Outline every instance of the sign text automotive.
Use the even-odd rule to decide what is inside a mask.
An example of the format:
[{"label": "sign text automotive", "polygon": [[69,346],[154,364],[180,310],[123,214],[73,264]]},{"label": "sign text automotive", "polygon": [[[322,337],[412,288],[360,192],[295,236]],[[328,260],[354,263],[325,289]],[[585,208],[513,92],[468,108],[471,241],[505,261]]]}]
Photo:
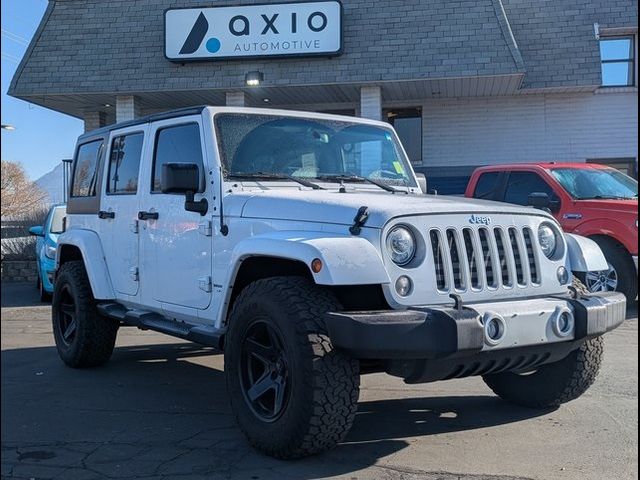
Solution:
[{"label": "sign text automotive", "polygon": [[176,61],[240,58],[246,57],[336,55],[340,53],[342,44],[341,5],[337,0],[328,1],[203,8],[170,9],[165,12],[165,55],[169,60]]}]

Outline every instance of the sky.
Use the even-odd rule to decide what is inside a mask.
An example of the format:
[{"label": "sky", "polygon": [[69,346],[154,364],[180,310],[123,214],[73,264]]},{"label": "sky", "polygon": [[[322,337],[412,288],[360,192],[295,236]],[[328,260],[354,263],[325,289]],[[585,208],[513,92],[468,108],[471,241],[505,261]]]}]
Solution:
[{"label": "sky", "polygon": [[1,130],[1,160],[16,161],[22,163],[30,179],[35,180],[51,170],[65,158],[72,158],[76,139],[83,131],[83,122],[76,118],[49,110],[9,96],[7,93],[11,80],[46,9],[47,0],[1,0],[1,123],[13,125],[16,129],[12,131]]}]

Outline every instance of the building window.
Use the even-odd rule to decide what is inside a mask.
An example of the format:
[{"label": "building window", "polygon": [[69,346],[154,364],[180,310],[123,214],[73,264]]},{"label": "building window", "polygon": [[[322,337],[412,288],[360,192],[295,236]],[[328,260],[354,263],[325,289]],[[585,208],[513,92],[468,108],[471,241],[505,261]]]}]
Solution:
[{"label": "building window", "polygon": [[638,179],[638,163],[636,158],[601,158],[597,159],[587,159],[586,162],[589,163],[596,163],[609,166],[616,169],[629,176],[633,178]]},{"label": "building window", "polygon": [[393,126],[397,133],[411,162],[417,164],[422,164],[422,108],[408,108],[406,109],[400,109],[388,110],[384,112],[386,120]]},{"label": "building window", "polygon": [[98,166],[103,147],[103,140],[98,140],[81,145],[78,149],[74,168],[71,193],[71,197],[94,197],[96,194],[96,181]]},{"label": "building window", "polygon": [[356,112],[355,109],[331,109],[329,110],[319,110],[318,113],[347,116],[356,116]]},{"label": "building window", "polygon": [[140,162],[144,137],[143,133],[136,133],[116,137],[113,139],[110,158],[107,191],[110,194],[133,194],[137,193],[139,169]]},{"label": "building window", "polygon": [[634,85],[634,67],[635,57],[633,37],[629,36],[627,37],[614,37],[604,38],[600,40],[600,47],[602,78],[602,86],[629,86]]}]

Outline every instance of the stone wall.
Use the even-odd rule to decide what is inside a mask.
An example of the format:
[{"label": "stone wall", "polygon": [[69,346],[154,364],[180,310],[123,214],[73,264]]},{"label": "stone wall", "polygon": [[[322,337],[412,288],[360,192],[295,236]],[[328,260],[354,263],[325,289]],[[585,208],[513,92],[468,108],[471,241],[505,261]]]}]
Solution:
[{"label": "stone wall", "polygon": [[3,261],[1,264],[1,278],[3,282],[36,282],[37,276],[37,266],[36,261]]}]

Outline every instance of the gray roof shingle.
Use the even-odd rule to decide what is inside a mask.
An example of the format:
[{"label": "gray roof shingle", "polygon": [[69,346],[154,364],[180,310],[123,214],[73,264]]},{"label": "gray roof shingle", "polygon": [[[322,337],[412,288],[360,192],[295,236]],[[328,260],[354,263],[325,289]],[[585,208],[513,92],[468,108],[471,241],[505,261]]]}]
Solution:
[{"label": "gray roof shingle", "polygon": [[[494,0],[423,1],[419,0],[344,0],[344,55],[332,58],[294,58],[177,64],[167,61],[163,54],[163,12],[165,8],[180,6],[202,6],[201,0],[108,0],[59,0],[51,2],[50,10],[43,20],[44,26],[11,85],[10,94],[18,96],[33,94],[166,90],[235,87],[243,82],[247,69],[260,69],[272,85],[358,82],[512,74],[522,72],[512,53],[513,47],[503,33],[504,26],[498,19]],[[230,5],[238,2],[224,0],[215,5]],[[243,4],[259,3],[246,0]]]},{"label": "gray roof shingle", "polygon": [[[245,73],[250,70],[261,70],[270,85],[309,85],[478,76],[508,75],[526,72],[522,88],[537,88],[598,85],[600,81],[599,51],[593,28],[594,21],[605,27],[637,27],[637,0],[344,0],[344,55],[332,58],[293,58],[223,61],[181,64],[168,62],[163,55],[163,12],[167,7],[202,6],[202,0],[52,0],[37,32],[11,83],[9,94],[19,97],[39,95],[115,92],[136,92],[232,88],[242,85]],[[221,0],[215,5],[234,5],[239,1]],[[264,0],[244,0],[243,4],[259,3]]]}]

